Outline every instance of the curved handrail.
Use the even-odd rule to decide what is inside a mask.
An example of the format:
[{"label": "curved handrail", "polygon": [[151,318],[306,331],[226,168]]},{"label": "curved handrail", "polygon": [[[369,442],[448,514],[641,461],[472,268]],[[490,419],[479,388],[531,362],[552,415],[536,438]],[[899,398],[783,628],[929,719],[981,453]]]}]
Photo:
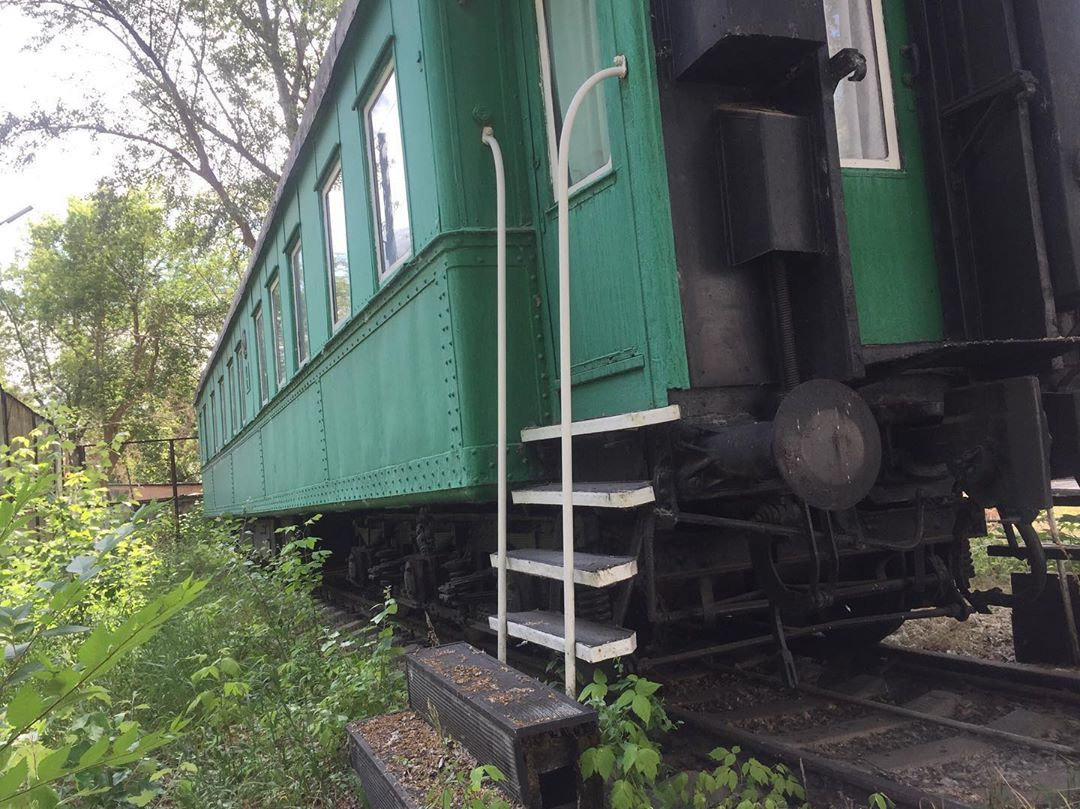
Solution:
[{"label": "curved handrail", "polygon": [[492,127],[488,126],[482,130],[482,142],[491,149],[495,171],[497,204],[497,291],[497,459],[498,510],[497,525],[497,605],[498,659],[505,664],[507,660],[507,457],[506,348],[506,205],[505,172],[502,152]]},{"label": "curved handrail", "polygon": [[565,689],[569,697],[576,698],[576,640],[574,574],[572,408],[570,334],[571,313],[570,300],[569,199],[569,155],[574,123],[580,107],[591,90],[608,78],[626,78],[627,64],[624,56],[618,55],[614,66],[599,71],[587,79],[577,90],[566,112],[559,141],[557,183],[559,258],[560,430],[562,493],[561,491],[563,564]]}]

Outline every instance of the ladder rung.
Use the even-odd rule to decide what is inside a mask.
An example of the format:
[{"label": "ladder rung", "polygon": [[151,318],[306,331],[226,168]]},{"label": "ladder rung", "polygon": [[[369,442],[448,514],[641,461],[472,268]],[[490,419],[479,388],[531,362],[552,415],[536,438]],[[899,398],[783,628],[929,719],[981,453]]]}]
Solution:
[{"label": "ladder rung", "polygon": [[[630,481],[632,482],[574,483],[572,502],[573,506],[628,509],[654,502],[655,496],[651,483],[644,481]],[[515,504],[524,505],[548,505],[557,506],[562,504],[562,494],[561,483],[534,486],[512,492],[512,499]]]},{"label": "ladder rung", "polygon": [[[665,407],[572,422],[572,435],[576,436],[641,428],[678,420],[682,417],[678,404]],[[556,439],[561,436],[561,426],[557,424],[527,428],[521,430],[521,439],[524,443]]]},{"label": "ladder rung", "polygon": [[[637,561],[635,557],[602,555],[574,552],[574,581],[583,586],[602,588],[634,577],[638,571]],[[563,577],[563,552],[558,550],[528,549],[518,549],[507,552],[507,569],[511,571],[561,581]],[[498,554],[491,554],[491,563],[494,568],[498,566]]]},{"label": "ladder rung", "polygon": [[[579,619],[575,623],[576,657],[588,663],[595,663],[632,654],[636,649],[636,634],[631,630]],[[564,651],[564,620],[562,614],[536,610],[528,612],[507,614],[508,634],[512,637],[527,641],[557,651]],[[497,615],[488,618],[490,627],[497,631],[498,625]]]}]

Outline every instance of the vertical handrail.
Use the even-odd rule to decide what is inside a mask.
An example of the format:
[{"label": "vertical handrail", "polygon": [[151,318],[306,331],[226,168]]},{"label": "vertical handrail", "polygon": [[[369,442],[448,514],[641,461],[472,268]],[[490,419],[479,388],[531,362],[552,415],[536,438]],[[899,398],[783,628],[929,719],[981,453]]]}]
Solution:
[{"label": "vertical handrail", "polygon": [[497,492],[497,607],[498,659],[505,664],[507,660],[507,451],[506,354],[506,207],[505,174],[502,152],[492,127],[488,126],[482,130],[482,142],[491,149],[495,170],[497,207],[497,281],[496,286],[497,308]]},{"label": "vertical handrail", "polygon": [[574,576],[572,412],[570,329],[571,319],[570,294],[569,205],[569,162],[571,139],[576,115],[589,92],[604,80],[610,78],[624,78],[627,74],[626,58],[620,55],[615,58],[615,66],[599,71],[586,80],[576,92],[566,112],[559,141],[557,183],[559,258],[560,430],[562,490],[561,495],[562,523],[564,614],[564,649],[565,689],[568,696],[576,698],[576,638]]}]

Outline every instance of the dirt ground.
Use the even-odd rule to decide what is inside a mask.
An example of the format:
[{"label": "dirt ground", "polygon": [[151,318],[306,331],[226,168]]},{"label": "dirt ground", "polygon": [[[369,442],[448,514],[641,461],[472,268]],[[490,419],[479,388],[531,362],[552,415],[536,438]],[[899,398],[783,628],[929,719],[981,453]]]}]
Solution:
[{"label": "dirt ground", "polygon": [[963,622],[947,617],[933,618],[907,622],[898,631],[888,638],[888,642],[907,647],[939,652],[967,655],[996,661],[1015,662],[1010,611],[1004,608],[995,608],[991,615],[973,615]]}]

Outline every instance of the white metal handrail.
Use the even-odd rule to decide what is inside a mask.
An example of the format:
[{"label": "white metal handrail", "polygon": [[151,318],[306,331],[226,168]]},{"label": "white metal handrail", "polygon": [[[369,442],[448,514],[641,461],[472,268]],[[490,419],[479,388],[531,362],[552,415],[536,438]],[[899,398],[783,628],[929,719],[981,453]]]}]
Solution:
[{"label": "white metal handrail", "polygon": [[496,285],[497,311],[497,476],[498,495],[497,539],[497,605],[498,659],[505,664],[507,660],[507,426],[506,377],[506,209],[505,172],[502,151],[491,126],[483,128],[482,140],[491,150],[495,167],[497,207],[497,281]]},{"label": "white metal handrail", "polygon": [[586,80],[576,92],[565,115],[559,143],[557,181],[559,257],[560,429],[562,491],[561,496],[563,561],[565,690],[569,696],[576,697],[576,639],[574,575],[572,408],[570,332],[571,317],[570,296],[569,195],[569,156],[574,123],[580,107],[591,90],[608,78],[624,78],[628,74],[625,56],[619,55],[614,60],[615,66],[599,71]]}]

